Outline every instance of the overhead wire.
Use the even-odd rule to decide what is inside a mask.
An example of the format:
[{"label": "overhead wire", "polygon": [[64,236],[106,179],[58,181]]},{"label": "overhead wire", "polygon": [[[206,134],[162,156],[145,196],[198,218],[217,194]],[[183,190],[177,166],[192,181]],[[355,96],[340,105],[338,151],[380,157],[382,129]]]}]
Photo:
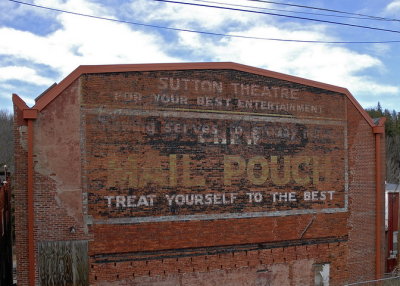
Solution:
[{"label": "overhead wire", "polygon": [[345,11],[330,9],[303,5],[287,3],[273,1],[263,0],[247,0],[245,1],[264,3],[287,6],[293,7],[310,9],[315,10],[325,11],[338,13],[350,15],[354,15],[363,16],[376,19],[378,20],[389,21],[400,21],[400,19],[388,18],[375,16],[358,13],[354,13]]},{"label": "overhead wire", "polygon": [[400,30],[394,30],[368,26],[352,24],[348,23],[338,22],[326,20],[310,18],[297,16],[288,15],[275,13],[266,12],[242,9],[227,7],[211,5],[202,4],[187,2],[178,1],[170,0],[152,0],[154,1],[168,3],[186,5],[200,7],[212,8],[226,10],[244,12],[259,14],[274,16],[281,17],[304,20],[323,23],[339,25],[348,26],[352,27],[359,28],[374,30],[386,32],[396,33],[400,34]]},{"label": "overhead wire", "polygon": [[260,37],[240,35],[231,34],[227,34],[215,32],[202,31],[191,29],[185,29],[158,25],[135,22],[91,15],[60,9],[29,3],[17,0],[8,0],[11,2],[51,11],[85,17],[101,20],[111,21],[112,22],[128,24],[152,28],[161,29],[180,32],[185,32],[224,37],[245,39],[262,40],[282,42],[306,43],[327,44],[367,44],[390,43],[400,43],[400,40],[374,41],[329,41],[309,40],[305,40],[273,38]]},{"label": "overhead wire", "polygon": [[[376,20],[383,21],[383,19],[374,17],[372,16],[358,16],[340,15],[326,14],[309,12],[299,11],[290,10],[278,9],[263,7],[258,6],[254,6],[235,4],[223,2],[210,1],[204,0],[191,0],[193,1],[207,3],[215,4],[226,5],[237,7],[248,8],[258,9],[272,11],[283,12],[297,14],[314,15],[318,16],[331,17],[342,18],[351,19],[372,20]],[[385,20],[390,22],[390,19]]]}]

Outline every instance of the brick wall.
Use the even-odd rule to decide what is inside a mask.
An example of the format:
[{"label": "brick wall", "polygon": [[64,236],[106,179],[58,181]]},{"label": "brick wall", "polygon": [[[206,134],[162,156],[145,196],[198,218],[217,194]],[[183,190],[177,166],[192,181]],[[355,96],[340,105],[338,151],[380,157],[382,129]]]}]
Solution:
[{"label": "brick wall", "polygon": [[13,277],[12,272],[12,240],[11,201],[11,186],[9,181],[10,179],[9,174],[4,174],[7,172],[1,172],[0,175],[0,247],[1,251],[0,262],[0,285],[7,285],[12,284]]},{"label": "brick wall", "polygon": [[[266,285],[313,285],[314,279],[313,264],[330,262],[331,281],[336,285],[342,285],[346,281],[347,273],[346,265],[347,247],[347,242],[324,243],[320,244],[313,242],[316,244],[272,248],[252,249],[257,247],[253,246],[248,249],[219,249],[220,253],[212,254],[213,249],[203,249],[203,255],[190,254],[184,255],[177,250],[174,258],[172,253],[160,255],[164,258],[155,259],[135,257],[130,261],[104,262],[104,258],[99,257],[91,263],[91,280],[93,284],[102,285],[101,281],[119,281],[107,285],[162,285],[198,285],[265,285],[267,281],[271,283]],[[218,253],[218,248],[213,250]]]},{"label": "brick wall", "polygon": [[[376,196],[375,189],[375,137],[370,127],[361,117],[352,104],[348,103],[348,112],[349,132],[348,136],[349,148],[349,180],[350,184],[349,201],[349,209],[350,216],[348,221],[349,235],[349,250],[348,264],[350,272],[349,282],[370,280],[375,272],[375,214],[376,210],[375,201]],[[382,222],[382,234],[381,241],[384,241],[384,225]],[[381,201],[384,202],[384,193],[382,190]],[[384,146],[384,136],[382,136],[381,141],[382,146]],[[382,207],[382,218],[383,216],[384,208]],[[380,252],[384,254],[383,247]],[[381,168],[383,173],[385,168]],[[384,150],[380,151],[384,154]]]},{"label": "brick wall", "polygon": [[[176,216],[207,215],[205,220],[188,219],[188,221],[144,222],[137,224],[100,223],[109,219],[125,218],[132,211],[135,216],[161,216],[169,218],[171,211],[160,204],[155,212],[150,207],[137,212],[125,208],[109,207],[101,200],[102,196],[129,194],[129,183],[138,185],[133,194],[147,193],[157,187],[157,193],[170,193],[168,174],[160,172],[160,176],[165,176],[164,181],[153,182],[146,188],[140,188],[140,172],[136,181],[130,177],[125,179],[126,170],[136,171],[128,167],[135,164],[150,168],[161,161],[161,168],[171,169],[163,155],[178,154],[176,160],[184,161],[183,154],[194,154],[191,175],[201,182],[201,177],[206,178],[205,184],[215,191],[220,189],[231,190],[221,183],[224,171],[219,154],[242,155],[246,160],[256,155],[267,157],[274,155],[313,155],[330,153],[335,148],[339,150],[332,158],[338,166],[343,166],[345,154],[343,132],[331,135],[343,139],[320,138],[303,142],[298,138],[270,140],[262,149],[244,144],[215,146],[214,138],[204,136],[203,142],[198,142],[189,131],[177,135],[161,131],[177,127],[177,132],[194,125],[209,126],[216,124],[218,130],[238,124],[249,130],[258,124],[233,115],[223,115],[209,120],[198,113],[187,114],[183,119],[176,113],[168,115],[151,112],[160,108],[184,109],[183,113],[195,110],[233,111],[256,115],[267,112],[256,107],[249,109],[237,103],[235,108],[216,106],[215,102],[205,103],[208,98],[215,98],[215,93],[222,98],[236,97],[241,99],[251,97],[251,86],[266,84],[272,87],[298,90],[306,103],[323,108],[324,114],[316,113],[294,112],[311,132],[317,132],[319,126],[325,126],[321,117],[337,120],[346,120],[344,96],[329,92],[273,79],[231,71],[183,71],[167,73],[162,72],[88,75],[82,79],[82,98],[86,137],[86,172],[88,176],[88,207],[95,223],[91,228],[95,239],[90,243],[89,252],[91,259],[91,282],[125,280],[129,283],[140,280],[143,275],[156,278],[143,278],[154,284],[183,279],[199,285],[200,281],[186,273],[214,272],[216,282],[234,275],[239,285],[251,275],[255,277],[252,283],[257,283],[257,268],[283,263],[281,271],[293,272],[294,264],[302,254],[291,245],[300,242],[305,243],[317,238],[347,241],[347,212],[320,213],[312,214],[234,219],[215,219],[222,213],[235,213],[236,204],[205,210],[194,207],[184,207],[172,211]],[[331,262],[331,283],[339,285],[346,278],[346,250],[342,250],[341,258],[336,260],[310,251],[306,261],[311,265],[322,262]],[[318,209],[335,205],[344,207],[344,173],[334,176],[336,181],[343,189],[337,189],[339,199],[329,204],[307,204],[308,208]],[[269,207],[270,212],[301,209],[305,203],[301,201]],[[296,279],[306,279],[307,285],[314,273],[310,270],[293,274],[289,277],[281,275],[296,285]],[[242,200],[240,212],[249,213],[264,210],[266,204],[247,206]],[[214,81],[223,83],[222,92],[206,90],[200,91],[202,82],[208,87]],[[155,256],[158,252],[173,251],[178,258],[155,259],[149,260],[147,256]],[[256,245],[244,255],[236,249],[250,245],[270,243],[268,251]],[[198,248],[209,248],[221,247],[222,254],[206,255]],[[143,110],[152,115],[148,117],[132,114],[128,108]],[[235,183],[252,190],[244,178],[235,179]],[[288,128],[295,126],[277,121],[266,124]],[[283,186],[278,188],[270,183],[262,185],[275,191],[288,190]],[[153,103],[151,98],[153,94],[164,95],[164,100]],[[179,176],[179,161],[177,167],[177,185],[184,180],[184,170]],[[137,162],[126,160],[134,152],[141,154]],[[278,96],[275,101],[284,104],[295,101]],[[155,127],[154,134],[145,133],[150,121]],[[307,247],[324,249],[328,244],[319,243]],[[233,269],[240,269],[241,279],[235,274],[226,274]],[[216,283],[202,275],[206,285]],[[283,241],[287,242],[287,248],[277,247]],[[142,252],[148,253],[137,259],[135,255]],[[231,82],[240,83],[232,88],[228,89]],[[285,115],[290,112],[268,111]],[[177,190],[185,192],[184,183]],[[118,178],[110,183],[110,175]],[[337,173],[345,171],[343,167],[338,168]],[[178,89],[178,80],[183,78],[181,85]],[[130,94],[133,89],[139,94]],[[312,118],[307,122],[300,119]],[[179,123],[187,123],[183,128]],[[332,133],[334,128],[327,126]],[[312,126],[314,122],[321,125]],[[303,187],[302,192],[309,190]],[[199,186],[198,191],[204,190]]]},{"label": "brick wall", "polygon": [[[375,228],[374,135],[365,119],[343,94],[274,78],[231,70],[188,70],[182,71],[131,72],[82,75],[43,110],[35,122],[35,241],[89,240],[89,282],[94,285],[263,285],[304,285],[313,284],[316,264],[330,264],[330,285],[374,278],[375,268]],[[19,285],[27,285],[26,228],[26,129],[16,109],[16,159],[17,237]],[[188,195],[204,194],[189,203]],[[170,199],[178,194],[187,202]],[[258,201],[254,194],[261,194],[263,198]],[[234,194],[224,199],[222,193]],[[76,229],[76,233],[69,233],[72,226]]]},{"label": "brick wall", "polygon": [[[91,237],[83,221],[82,208],[82,194],[80,169],[79,120],[79,112],[78,93],[79,81],[72,85],[46,109],[42,111],[34,122],[34,209],[35,269],[36,285],[40,285],[38,266],[39,260],[38,243],[45,241],[87,240]],[[18,285],[28,285],[28,250],[27,227],[27,142],[27,127],[21,119],[22,115],[16,108],[15,117],[15,162],[16,166],[15,189],[16,245]],[[76,228],[74,233],[69,232],[71,227]]]},{"label": "brick wall", "polygon": [[27,136],[27,127],[23,120],[22,111],[15,106],[14,107],[14,155],[15,173],[13,177],[15,208],[15,246],[17,261],[18,272],[17,273],[18,284],[23,285],[28,285],[28,249],[27,216],[26,217],[27,204],[27,144],[26,140]]}]

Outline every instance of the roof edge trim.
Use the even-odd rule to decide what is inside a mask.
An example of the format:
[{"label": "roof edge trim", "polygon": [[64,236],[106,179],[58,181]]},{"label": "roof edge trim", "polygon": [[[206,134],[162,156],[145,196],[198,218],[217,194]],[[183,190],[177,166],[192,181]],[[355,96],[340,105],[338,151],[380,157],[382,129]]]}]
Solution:
[{"label": "roof edge trim", "polygon": [[12,99],[13,103],[18,109],[22,111],[26,109],[30,109],[29,108],[27,105],[17,94],[13,93],[12,95]]},{"label": "roof edge trim", "polygon": [[380,117],[378,120],[377,124],[373,127],[373,133],[376,134],[384,134],[385,132],[385,127],[386,117]]},{"label": "roof edge trim", "polygon": [[39,113],[42,110],[55,99],[58,95],[83,74],[94,74],[99,73],[122,72],[147,71],[176,70],[215,69],[223,69],[234,70],[256,74],[263,76],[271,77],[323,89],[339,93],[345,94],[359,112],[370,125],[371,127],[375,126],[372,119],[348,90],[349,89],[328,84],[293,76],[258,68],[231,62],[196,62],[194,63],[172,63],[150,64],[130,64],[108,65],[82,65],[77,68],[58,84],[51,88],[44,94],[37,101],[33,108],[38,109]]}]

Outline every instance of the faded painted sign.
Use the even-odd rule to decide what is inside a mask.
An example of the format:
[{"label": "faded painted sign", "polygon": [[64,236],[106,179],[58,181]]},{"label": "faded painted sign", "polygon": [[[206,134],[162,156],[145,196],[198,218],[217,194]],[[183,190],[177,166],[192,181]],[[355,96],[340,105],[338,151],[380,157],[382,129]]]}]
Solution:
[{"label": "faded painted sign", "polygon": [[[127,84],[124,92],[110,85],[99,89],[97,84],[92,88],[89,80],[84,85],[85,134],[91,134],[85,139],[88,201],[93,208],[92,215],[95,222],[102,223],[225,218],[282,215],[305,213],[346,211],[347,206],[347,135],[343,96],[336,94],[326,94],[324,99],[331,99],[331,106],[323,103],[321,94],[300,86],[288,86],[270,80],[263,84],[261,77],[256,80],[251,76],[244,82],[230,81],[225,78],[194,79],[147,73],[113,79]],[[333,104],[337,112],[330,109]]]}]

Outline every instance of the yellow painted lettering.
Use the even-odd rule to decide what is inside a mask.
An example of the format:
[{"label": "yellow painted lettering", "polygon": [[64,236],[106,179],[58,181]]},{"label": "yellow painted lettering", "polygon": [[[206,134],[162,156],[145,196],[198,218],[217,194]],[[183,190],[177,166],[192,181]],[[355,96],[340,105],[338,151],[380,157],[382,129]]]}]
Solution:
[{"label": "yellow painted lettering", "polygon": [[[290,168],[291,170],[290,161],[290,157],[288,156],[283,156],[284,160],[282,168],[278,165],[278,157],[276,156],[271,156],[271,176],[272,182],[276,185],[285,185],[289,183],[290,179]],[[283,177],[279,175],[283,173]],[[280,170],[283,169],[283,171]]]},{"label": "yellow painted lettering", "polygon": [[322,184],[322,182],[327,183],[330,181],[331,177],[331,158],[329,157],[324,157],[326,158],[321,157],[313,156],[313,163],[312,161],[313,169],[313,184],[318,186]]},{"label": "yellow painted lettering", "polygon": [[108,162],[107,186],[108,187],[137,187],[138,183],[138,176],[137,159],[135,155],[131,155],[124,159],[110,159]]},{"label": "yellow painted lettering", "polygon": [[[262,185],[268,179],[269,173],[268,164],[267,160],[264,157],[258,156],[254,157],[253,157],[248,161],[247,168],[247,175],[250,182],[251,183],[255,185]],[[259,165],[259,171],[257,176],[256,177],[255,167]]]},{"label": "yellow painted lettering", "polygon": [[244,173],[246,165],[246,162],[241,156],[227,155],[225,156],[224,157],[224,185],[232,185],[232,180],[236,177]]},{"label": "yellow painted lettering", "polygon": [[189,155],[185,154],[184,154],[182,159],[183,167],[182,171],[183,181],[183,186],[189,187],[198,186],[205,186],[205,181],[203,177],[197,176],[193,176],[190,171],[191,169],[191,160]]},{"label": "yellow painted lettering", "polygon": [[298,156],[292,158],[292,177],[295,182],[300,185],[306,185],[311,182],[310,181],[310,176],[306,174],[301,176],[299,171],[303,171],[303,175],[307,170],[307,166],[305,166],[310,164],[311,158],[307,156]]},{"label": "yellow painted lettering", "polygon": [[170,154],[169,157],[169,186],[172,187],[176,186],[177,184],[177,167],[176,158],[176,154]]}]

